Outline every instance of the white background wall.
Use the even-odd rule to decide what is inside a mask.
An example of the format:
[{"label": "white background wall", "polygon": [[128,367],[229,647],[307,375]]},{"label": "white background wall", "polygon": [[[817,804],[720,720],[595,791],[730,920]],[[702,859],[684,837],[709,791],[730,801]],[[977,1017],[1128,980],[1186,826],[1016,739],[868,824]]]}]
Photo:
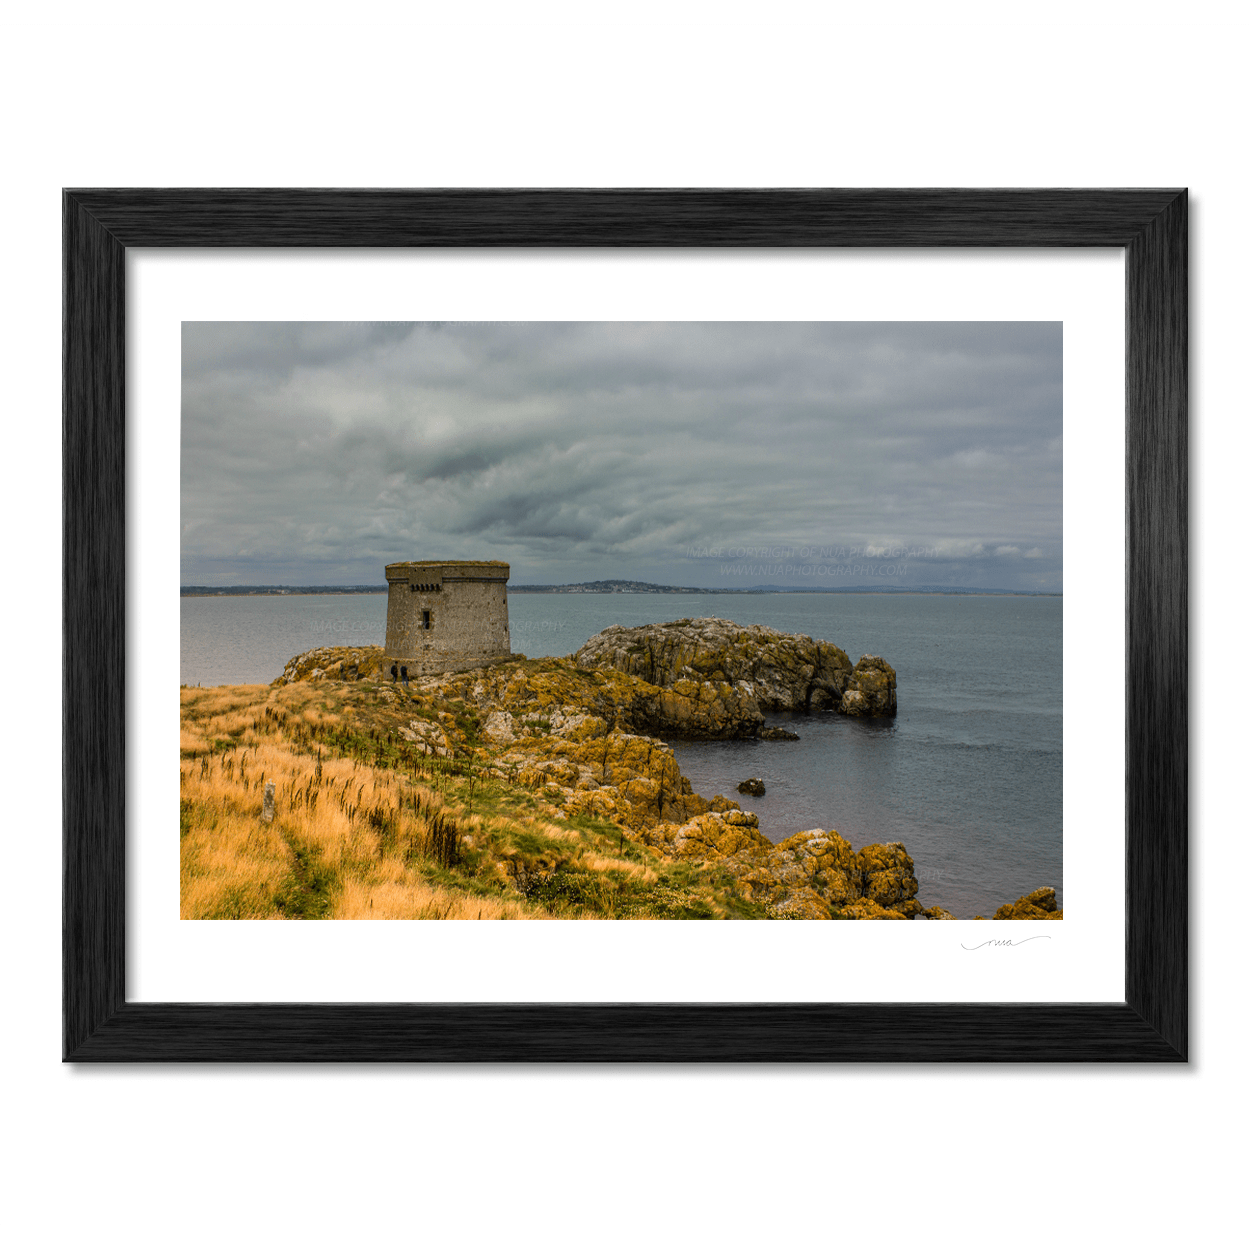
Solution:
[{"label": "white background wall", "polygon": [[[30,5],[7,18],[4,93],[5,360],[6,696],[5,1004],[4,1223],[15,1245],[596,1245],[827,1242],[852,1235],[946,1244],[1057,1238],[1068,1246],[1198,1244],[1237,1234],[1245,1114],[1243,922],[1247,819],[1240,792],[1241,528],[1246,444],[1245,41],[1231,5],[923,3],[882,5],[598,5]],[[1193,601],[1193,1060],[1187,1068],[538,1069],[77,1069],[59,1064],[59,567],[60,188],[65,185],[579,185],[1190,186]]]}]

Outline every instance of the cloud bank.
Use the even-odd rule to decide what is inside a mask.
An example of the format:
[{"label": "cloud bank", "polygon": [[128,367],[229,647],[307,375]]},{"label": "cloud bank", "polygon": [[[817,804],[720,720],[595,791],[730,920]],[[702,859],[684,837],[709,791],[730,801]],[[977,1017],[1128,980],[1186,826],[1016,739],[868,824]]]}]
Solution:
[{"label": "cloud bank", "polygon": [[426,558],[500,558],[513,564],[512,584],[627,578],[685,585],[953,585],[1062,590],[1062,326],[1057,323],[525,323],[388,324],[185,323],[182,331],[182,584],[380,584],[387,561]]}]

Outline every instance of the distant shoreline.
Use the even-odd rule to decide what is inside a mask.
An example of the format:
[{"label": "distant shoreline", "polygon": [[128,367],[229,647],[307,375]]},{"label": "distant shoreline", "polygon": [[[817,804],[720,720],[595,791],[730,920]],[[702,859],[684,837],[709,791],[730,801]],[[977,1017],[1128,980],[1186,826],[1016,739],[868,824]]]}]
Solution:
[{"label": "distant shoreline", "polygon": [[990,588],[882,587],[756,587],[743,589],[735,588],[678,588],[662,587],[613,590],[575,586],[519,586],[508,588],[508,594],[618,594],[747,595],[754,596],[774,594],[886,594],[1038,597],[1062,597],[1062,592],[1036,592]]},{"label": "distant shoreline", "polygon": [[389,588],[384,585],[379,587],[371,586],[240,586],[220,587],[180,586],[180,597],[253,596],[260,595],[283,596],[323,594],[386,594]]},{"label": "distant shoreline", "polygon": [[[757,595],[780,594],[865,594],[1043,597],[1062,597],[1062,592],[1036,592],[990,588],[920,586],[916,587],[797,587],[705,588],[665,586],[647,583],[600,582],[563,585],[521,585],[508,588],[508,595],[546,594]],[[180,597],[269,596],[372,594],[387,594],[388,586],[275,586],[264,585],[218,587],[180,586]]]}]

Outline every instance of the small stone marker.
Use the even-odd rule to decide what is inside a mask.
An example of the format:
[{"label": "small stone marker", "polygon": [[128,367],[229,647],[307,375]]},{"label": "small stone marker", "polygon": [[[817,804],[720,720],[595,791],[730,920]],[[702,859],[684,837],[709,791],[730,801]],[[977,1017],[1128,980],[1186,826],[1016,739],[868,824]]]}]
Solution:
[{"label": "small stone marker", "polygon": [[757,797],[762,797],[765,793],[765,787],[762,779],[756,778],[751,778],[737,785],[737,792]]},{"label": "small stone marker", "polygon": [[274,802],[275,782],[268,782],[265,787],[264,796],[264,803],[262,819],[264,823],[272,823],[274,816]]}]

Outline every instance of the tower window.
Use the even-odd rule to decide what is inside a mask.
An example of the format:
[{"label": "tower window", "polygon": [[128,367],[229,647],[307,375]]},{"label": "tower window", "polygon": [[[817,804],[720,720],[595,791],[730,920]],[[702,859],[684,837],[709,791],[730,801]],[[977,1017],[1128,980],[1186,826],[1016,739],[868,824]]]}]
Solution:
[{"label": "tower window", "polygon": [[431,614],[429,610],[423,610],[422,615],[422,628],[428,631],[431,627]]}]

